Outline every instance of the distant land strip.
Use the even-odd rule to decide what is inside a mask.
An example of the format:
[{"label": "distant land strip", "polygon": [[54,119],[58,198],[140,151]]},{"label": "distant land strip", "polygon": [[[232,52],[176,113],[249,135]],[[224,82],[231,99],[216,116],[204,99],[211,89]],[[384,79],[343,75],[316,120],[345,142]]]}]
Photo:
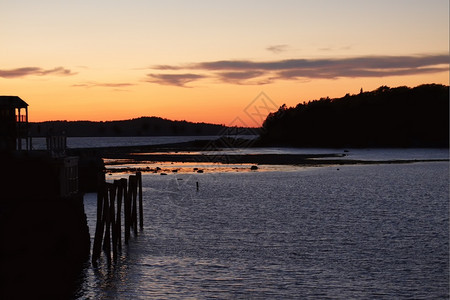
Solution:
[{"label": "distant land strip", "polygon": [[260,130],[256,128],[236,127],[229,127],[224,125],[205,123],[197,123],[185,121],[177,121],[156,117],[142,117],[134,119],[115,121],[50,121],[30,123],[30,135],[34,137],[44,137],[48,135],[64,135],[68,137],[114,137],[137,136],[202,136],[225,135],[239,135],[258,134]]}]

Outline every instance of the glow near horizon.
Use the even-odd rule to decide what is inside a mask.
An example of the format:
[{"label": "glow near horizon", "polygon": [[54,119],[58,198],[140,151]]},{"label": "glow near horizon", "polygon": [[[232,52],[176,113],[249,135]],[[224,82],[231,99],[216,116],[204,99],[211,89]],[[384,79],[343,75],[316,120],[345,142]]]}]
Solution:
[{"label": "glow near horizon", "polygon": [[[448,54],[449,48],[449,30],[448,1],[312,1],[229,1],[225,3],[209,1],[79,1],[75,2],[18,0],[0,3],[0,40],[2,44],[0,71],[0,95],[18,95],[30,104],[30,119],[34,121],[55,120],[104,120],[125,119],[143,116],[158,116],[173,119],[227,124],[237,117],[245,119],[242,111],[262,90],[278,105],[293,106],[300,102],[328,96],[339,97],[347,93],[357,93],[361,87],[367,91],[383,85],[394,86],[449,82]],[[401,68],[383,70],[384,61],[390,57],[416,58],[441,55],[437,65],[425,64],[409,70],[400,62]],[[306,60],[292,77],[286,76],[292,66],[277,68],[260,64],[270,62],[276,64],[295,60]],[[237,68],[228,66],[236,61],[259,65],[252,70],[248,64]],[[379,57],[368,68],[368,59]],[[228,62],[226,69],[221,65],[217,68],[219,62]],[[328,63],[338,61],[337,67]],[[385,73],[369,75],[380,70]]]}]

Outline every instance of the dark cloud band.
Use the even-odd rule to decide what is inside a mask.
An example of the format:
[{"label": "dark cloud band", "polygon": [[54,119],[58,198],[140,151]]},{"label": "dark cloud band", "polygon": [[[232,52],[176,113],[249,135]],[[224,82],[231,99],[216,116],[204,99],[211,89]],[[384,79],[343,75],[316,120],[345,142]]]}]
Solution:
[{"label": "dark cloud band", "polygon": [[213,77],[227,83],[244,84],[265,84],[277,79],[302,79],[325,78],[323,79],[350,77],[375,77],[398,76],[428,74],[449,71],[449,56],[445,53],[435,55],[397,56],[370,56],[343,58],[315,59],[293,59],[263,62],[244,60],[224,60],[194,63],[183,65],[159,65],[151,68],[163,71],[196,70],[211,72],[211,76],[198,75],[190,73],[182,75],[160,74],[152,74],[155,83],[159,81],[164,84],[170,84],[181,86],[188,82],[208,77]]},{"label": "dark cloud band", "polygon": [[145,81],[152,83],[156,83],[164,85],[172,85],[182,87],[186,87],[186,84],[193,81],[201,79],[206,77],[207,76],[197,74],[189,73],[185,73],[183,74],[147,74],[147,78]]},{"label": "dark cloud band", "polygon": [[86,83],[75,84],[71,86],[74,87],[81,87],[88,88],[97,87],[116,88],[124,88],[132,86],[136,85],[135,84],[129,83],[108,83],[90,82],[84,82]]},{"label": "dark cloud band", "polygon": [[65,76],[76,75],[71,70],[60,67],[48,70],[37,67],[21,67],[23,68],[19,68],[7,70],[0,70],[0,77],[5,78],[18,78],[28,76],[44,76],[48,75]]}]

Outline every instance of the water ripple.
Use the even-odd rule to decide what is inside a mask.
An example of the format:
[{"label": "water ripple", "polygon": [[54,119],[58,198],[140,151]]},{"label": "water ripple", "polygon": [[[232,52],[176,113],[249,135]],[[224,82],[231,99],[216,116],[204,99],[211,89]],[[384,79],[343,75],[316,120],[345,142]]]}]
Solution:
[{"label": "water ripple", "polygon": [[[340,167],[340,171],[330,167],[293,172],[176,175],[188,181],[185,185],[172,185],[169,177],[144,175],[145,228],[138,237],[131,240],[129,246],[123,249],[119,261],[108,269],[103,261],[98,269],[87,268],[80,299],[147,299],[151,298],[166,299],[271,299],[290,298],[323,299],[373,298],[394,299],[447,299],[449,295],[449,207],[448,200],[449,192],[448,163],[418,163],[406,165],[352,166]],[[85,201],[92,234],[95,215],[95,196],[88,196]],[[195,181],[201,181],[201,190],[196,192]],[[195,176],[194,180],[188,180],[187,176]]]}]

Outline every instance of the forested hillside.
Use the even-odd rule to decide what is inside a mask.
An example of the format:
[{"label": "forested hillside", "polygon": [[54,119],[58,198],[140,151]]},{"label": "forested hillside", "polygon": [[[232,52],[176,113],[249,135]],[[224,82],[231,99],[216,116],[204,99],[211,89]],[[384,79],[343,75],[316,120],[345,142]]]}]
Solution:
[{"label": "forested hillside", "polygon": [[284,105],[276,112],[269,114],[264,123],[260,141],[260,145],[283,145],[307,147],[449,147],[449,87],[435,84],[419,85],[414,88],[402,87],[390,88],[384,85],[373,91],[356,94],[333,99],[323,98],[305,103],[289,108]]},{"label": "forested hillside", "polygon": [[89,121],[52,121],[36,123],[30,123],[31,136],[45,136],[49,134],[59,134],[63,133],[68,136],[86,137],[87,136],[159,136],[182,135],[214,135],[225,132],[226,127],[222,125],[203,123],[195,123],[184,121],[174,121],[157,117],[143,117],[135,119],[118,121],[95,122]]}]

